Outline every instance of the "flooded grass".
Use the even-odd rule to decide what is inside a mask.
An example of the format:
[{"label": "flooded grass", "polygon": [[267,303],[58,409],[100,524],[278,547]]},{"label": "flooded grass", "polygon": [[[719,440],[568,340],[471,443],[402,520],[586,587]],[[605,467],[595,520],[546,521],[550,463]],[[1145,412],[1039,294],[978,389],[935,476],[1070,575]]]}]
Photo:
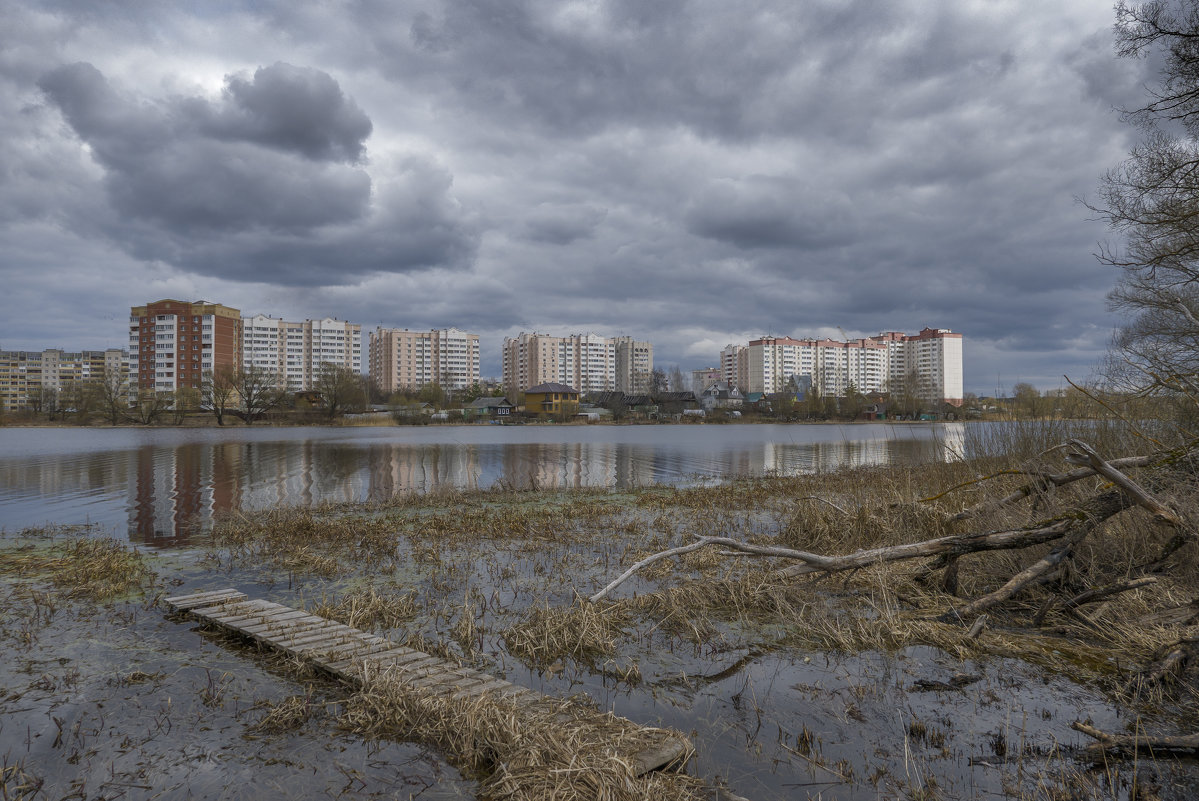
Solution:
[{"label": "flooded grass", "polygon": [[[328,796],[427,798],[689,798],[718,783],[752,799],[1183,799],[1199,794],[1199,770],[1190,762],[1165,759],[1092,765],[1069,722],[1085,719],[1106,730],[1188,731],[1199,704],[1185,683],[1134,699],[1125,681],[1169,640],[1170,629],[1140,624],[1150,609],[1189,602],[1199,581],[1194,554],[1185,553],[1157,584],[1113,597],[1080,619],[1049,607],[1039,630],[1028,625],[1054,588],[1035,588],[973,638],[965,627],[936,622],[955,602],[921,564],[873,566],[842,575],[780,580],[768,561],[706,549],[654,564],[598,604],[584,600],[640,558],[706,533],[833,554],[953,532],[950,514],[1022,481],[989,458],[919,470],[864,469],[827,475],[747,480],[709,487],[537,492],[498,490],[398,496],[388,501],[242,513],[218,523],[204,548],[145,554],[99,536],[26,531],[0,539],[0,645],[18,656],[0,667],[0,780],[8,797],[176,793],[189,786],[197,797]],[[545,736],[549,726],[518,725],[502,701],[438,703],[380,679],[358,693],[248,645],[163,616],[156,597],[227,587],[320,614],[565,700],[546,712],[559,720],[577,706],[687,733],[698,750],[685,775],[638,778],[599,756],[615,741],[636,735],[617,721],[595,741],[583,727],[561,742]],[[1113,521],[1075,554],[1078,584],[1116,574],[1160,547],[1163,537],[1134,512]],[[1095,481],[1039,497],[1036,509],[1000,509],[970,525],[989,529],[1067,510]],[[959,580],[967,595],[992,590],[1017,562],[1011,553],[964,557]]]}]

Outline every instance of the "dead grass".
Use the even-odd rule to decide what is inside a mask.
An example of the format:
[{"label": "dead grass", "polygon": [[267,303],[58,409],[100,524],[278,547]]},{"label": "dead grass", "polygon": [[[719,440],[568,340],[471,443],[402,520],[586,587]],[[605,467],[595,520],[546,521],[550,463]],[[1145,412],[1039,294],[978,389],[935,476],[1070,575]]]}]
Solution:
[{"label": "dead grass", "polygon": [[262,734],[278,734],[299,730],[320,708],[311,694],[289,696],[276,703],[265,703],[260,706],[268,711],[262,717],[248,728],[250,732]]},{"label": "dead grass", "polygon": [[576,699],[550,700],[530,706],[492,693],[456,699],[429,696],[385,674],[350,699],[340,722],[343,728],[371,738],[417,739],[448,755],[458,767],[480,780],[485,798],[531,801],[627,801],[650,799],[688,801],[702,799],[700,782],[683,774],[655,772],[638,777],[631,756],[658,743],[669,731],[640,728],[616,716],[598,714],[590,705]]},{"label": "dead grass", "polygon": [[144,589],[155,577],[140,551],[114,539],[88,538],[75,538],[47,545],[27,545],[15,548],[0,550],[0,574],[20,576],[24,578],[45,578],[58,588],[63,596],[73,599],[107,600]]},{"label": "dead grass", "polygon": [[373,586],[350,590],[338,597],[324,597],[307,609],[314,614],[344,623],[349,626],[370,632],[396,629],[414,619],[420,610],[415,591],[399,592],[383,592]]},{"label": "dead grass", "polygon": [[544,668],[561,659],[569,658],[584,664],[593,664],[616,653],[632,622],[632,617],[628,610],[617,606],[603,606],[578,601],[568,607],[539,606],[528,610],[521,621],[503,632],[506,649],[530,666]]}]

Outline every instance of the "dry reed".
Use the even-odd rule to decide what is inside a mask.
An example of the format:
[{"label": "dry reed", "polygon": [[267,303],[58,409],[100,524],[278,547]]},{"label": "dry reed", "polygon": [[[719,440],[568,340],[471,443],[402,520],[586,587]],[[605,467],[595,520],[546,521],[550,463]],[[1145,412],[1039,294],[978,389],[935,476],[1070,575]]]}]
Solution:
[{"label": "dry reed", "polygon": [[654,772],[639,777],[632,755],[654,746],[675,733],[638,727],[616,716],[600,714],[579,699],[547,700],[532,705],[491,693],[454,699],[418,691],[385,673],[349,700],[340,722],[344,728],[367,737],[415,739],[439,749],[459,767],[480,780],[485,798],[531,801],[629,801],[652,798],[667,801],[698,801],[702,796],[700,782],[683,774]]},{"label": "dry reed", "polygon": [[65,597],[94,600],[107,600],[143,589],[153,581],[154,574],[139,551],[113,539],[89,538],[75,538],[46,547],[25,546],[0,552],[0,573],[32,578],[43,576],[60,589]]}]

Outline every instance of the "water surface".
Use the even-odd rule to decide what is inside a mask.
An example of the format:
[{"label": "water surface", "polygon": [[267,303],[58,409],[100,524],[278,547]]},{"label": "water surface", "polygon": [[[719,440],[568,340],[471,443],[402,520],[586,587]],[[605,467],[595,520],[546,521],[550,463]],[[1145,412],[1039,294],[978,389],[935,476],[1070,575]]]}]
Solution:
[{"label": "water surface", "polygon": [[327,427],[194,429],[0,428],[0,528],[11,530],[51,523],[91,523],[136,542],[159,547],[185,543],[189,533],[204,527],[216,512],[322,502],[382,499],[404,492],[505,487],[517,489],[597,487],[625,488],[657,484],[682,484],[768,474],[788,475],[853,466],[894,464],[957,458],[964,446],[966,423],[932,425],[872,424],[834,425],[459,426],[331,428]]}]

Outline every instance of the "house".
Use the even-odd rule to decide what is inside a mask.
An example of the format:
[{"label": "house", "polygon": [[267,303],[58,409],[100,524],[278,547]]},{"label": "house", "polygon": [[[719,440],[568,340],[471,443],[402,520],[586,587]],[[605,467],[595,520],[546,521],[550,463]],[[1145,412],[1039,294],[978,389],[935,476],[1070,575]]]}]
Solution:
[{"label": "house", "polygon": [[525,413],[542,416],[561,415],[573,416],[578,409],[579,399],[579,392],[569,386],[557,383],[549,382],[530,387],[525,393]]},{"label": "house", "polygon": [[701,392],[699,400],[701,407],[706,411],[711,411],[715,409],[739,409],[744,401],[744,397],[738,389],[730,386],[727,382],[717,382]]},{"label": "house", "polygon": [[508,402],[505,397],[479,397],[463,408],[464,418],[469,419],[505,418],[511,415],[514,405]]}]

